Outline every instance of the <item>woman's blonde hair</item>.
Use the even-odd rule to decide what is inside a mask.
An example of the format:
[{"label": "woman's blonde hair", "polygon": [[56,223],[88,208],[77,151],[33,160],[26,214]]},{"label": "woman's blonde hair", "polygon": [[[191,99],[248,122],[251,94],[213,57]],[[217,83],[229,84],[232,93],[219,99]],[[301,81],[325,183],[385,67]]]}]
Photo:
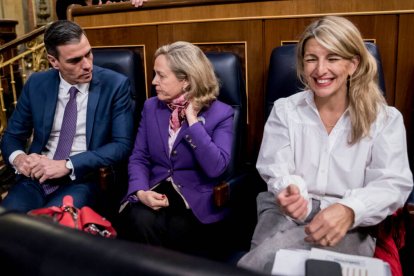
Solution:
[{"label": "woman's blonde hair", "polygon": [[353,23],[343,17],[333,16],[326,16],[310,24],[304,32],[297,46],[297,74],[301,81],[307,86],[304,74],[304,50],[306,43],[310,38],[314,38],[318,43],[329,51],[346,59],[359,58],[359,64],[353,75],[348,77],[348,90],[349,108],[352,128],[349,143],[354,144],[364,137],[369,135],[371,125],[376,119],[380,108],[386,103],[384,98],[378,85],[377,64],[375,59],[369,52],[366,47],[359,31]]},{"label": "woman's blonde hair", "polygon": [[154,59],[161,55],[165,56],[171,70],[179,80],[186,80],[189,84],[185,89],[188,94],[188,98],[193,100],[193,104],[197,107],[201,108],[209,105],[218,96],[219,90],[219,84],[212,65],[200,48],[188,42],[180,41],[174,43],[162,46],[155,52]]}]

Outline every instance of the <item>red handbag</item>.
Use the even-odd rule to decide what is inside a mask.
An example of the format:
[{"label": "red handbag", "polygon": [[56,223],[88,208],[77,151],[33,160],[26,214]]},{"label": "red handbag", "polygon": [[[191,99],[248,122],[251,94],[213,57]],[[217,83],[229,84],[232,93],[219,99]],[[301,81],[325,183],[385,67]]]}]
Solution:
[{"label": "red handbag", "polygon": [[32,210],[28,212],[29,215],[38,216],[50,217],[53,221],[65,226],[87,232],[92,234],[110,238],[115,238],[117,234],[110,221],[107,220],[89,207],[85,206],[79,209],[73,206],[73,197],[67,194],[63,199],[63,205],[59,207],[58,206],[54,206]]}]

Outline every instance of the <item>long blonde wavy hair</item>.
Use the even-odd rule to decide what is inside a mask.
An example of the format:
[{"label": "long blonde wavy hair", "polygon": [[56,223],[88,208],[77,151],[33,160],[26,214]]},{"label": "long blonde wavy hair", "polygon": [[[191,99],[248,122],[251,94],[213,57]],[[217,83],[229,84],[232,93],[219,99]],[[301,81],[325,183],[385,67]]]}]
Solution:
[{"label": "long blonde wavy hair", "polygon": [[360,62],[355,72],[348,80],[348,89],[349,107],[352,129],[349,141],[350,144],[355,144],[361,139],[369,135],[371,125],[375,121],[379,111],[386,103],[378,84],[377,64],[375,59],[366,48],[360,32],[353,23],[343,17],[335,16],[326,16],[310,24],[303,33],[297,46],[297,73],[299,78],[305,85],[308,88],[304,74],[304,65],[303,61],[305,44],[310,38],[314,38],[317,42],[331,52],[344,58],[350,60],[355,57],[359,58]]},{"label": "long blonde wavy hair", "polygon": [[195,107],[201,108],[211,105],[209,104],[217,98],[219,91],[219,84],[212,65],[200,48],[188,42],[182,41],[178,41],[174,43],[162,46],[155,52],[154,59],[161,55],[165,56],[171,70],[179,80],[185,80],[189,83],[184,92],[188,92],[188,98],[192,100]]}]

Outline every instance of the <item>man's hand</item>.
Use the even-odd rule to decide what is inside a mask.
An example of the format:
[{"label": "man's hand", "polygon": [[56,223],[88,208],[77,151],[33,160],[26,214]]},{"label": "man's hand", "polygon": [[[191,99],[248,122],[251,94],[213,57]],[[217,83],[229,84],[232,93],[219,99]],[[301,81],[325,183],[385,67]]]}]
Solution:
[{"label": "man's hand", "polygon": [[301,195],[298,187],[294,184],[290,184],[290,185],[280,192],[276,197],[276,199],[281,208],[284,213],[294,219],[301,219],[301,220],[305,219],[308,211],[307,204],[308,206],[308,201]]},{"label": "man's hand", "polygon": [[152,191],[145,191],[141,190],[137,192],[137,196],[142,203],[151,208],[154,210],[157,210],[164,207],[168,207],[169,205],[168,199],[165,195]]},{"label": "man's hand", "polygon": [[49,179],[54,179],[62,177],[69,174],[70,170],[66,167],[66,160],[54,160],[50,159],[45,156],[42,156],[38,161],[36,165],[32,168],[30,175],[31,179],[38,179],[40,184],[41,183],[42,183]]},{"label": "man's hand", "polygon": [[41,157],[41,155],[37,154],[32,154],[28,155],[24,153],[17,155],[15,159],[13,161],[13,166],[15,167],[18,172],[26,176],[26,177],[30,177],[31,172],[33,167],[37,164]]},{"label": "man's hand", "polygon": [[354,213],[352,209],[348,207],[338,203],[336,203],[319,212],[305,228],[305,233],[309,235],[305,239],[305,241],[317,244],[324,246],[334,246],[339,243],[353,224],[354,220]]}]

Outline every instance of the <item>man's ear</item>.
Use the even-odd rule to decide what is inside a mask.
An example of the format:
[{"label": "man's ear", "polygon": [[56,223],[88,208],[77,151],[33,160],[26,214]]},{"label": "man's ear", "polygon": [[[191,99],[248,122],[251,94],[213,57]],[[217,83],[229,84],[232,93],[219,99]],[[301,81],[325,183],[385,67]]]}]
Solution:
[{"label": "man's ear", "polygon": [[58,59],[53,56],[49,54],[47,56],[49,62],[52,66],[55,69],[59,69],[59,63]]}]

